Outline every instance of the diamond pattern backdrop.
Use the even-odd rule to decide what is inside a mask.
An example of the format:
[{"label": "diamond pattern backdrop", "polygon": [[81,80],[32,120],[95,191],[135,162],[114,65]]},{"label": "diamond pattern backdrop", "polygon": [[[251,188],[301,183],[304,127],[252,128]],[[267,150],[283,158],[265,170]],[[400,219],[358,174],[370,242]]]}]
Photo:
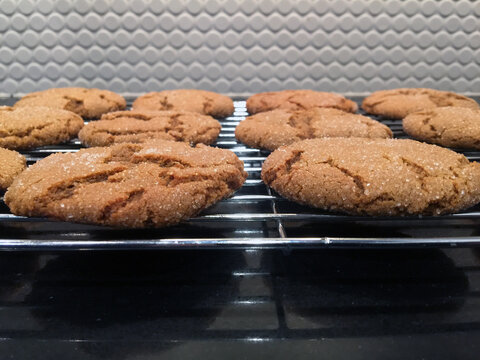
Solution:
[{"label": "diamond pattern backdrop", "polygon": [[119,92],[135,94],[153,90],[176,88],[200,88],[235,94],[290,88],[308,88],[347,93],[361,93],[385,88],[422,86],[465,92],[480,93],[480,1],[407,1],[358,1],[338,0],[332,1],[178,0],[174,1],[144,0],[85,0],[81,1],[25,0],[2,0],[0,4],[0,93],[18,94],[56,86],[80,86],[106,88]]}]

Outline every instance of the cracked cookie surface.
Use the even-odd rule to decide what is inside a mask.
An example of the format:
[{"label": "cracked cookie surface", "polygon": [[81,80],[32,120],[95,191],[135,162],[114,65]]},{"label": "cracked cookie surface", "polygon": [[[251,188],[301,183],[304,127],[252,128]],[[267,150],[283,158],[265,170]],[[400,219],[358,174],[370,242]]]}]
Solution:
[{"label": "cracked cookie surface", "polygon": [[177,110],[193,112],[220,118],[227,117],[233,113],[234,107],[232,99],[224,95],[209,91],[192,89],[180,89],[176,90],[167,90],[159,92],[151,92],[137,98],[131,107],[135,110],[147,110],[151,111],[168,110]]},{"label": "cracked cookie surface", "polygon": [[324,138],[300,141],[290,145],[281,147],[275,151],[265,160],[262,170],[262,180],[283,196],[296,202],[326,210],[341,211],[349,214],[360,215],[392,216],[397,215],[437,215],[454,212],[473,206],[480,201],[480,164],[470,161],[465,157],[448,149],[411,140],[394,139]]},{"label": "cracked cookie surface", "polygon": [[442,107],[423,111],[412,113],[405,117],[402,122],[404,131],[411,136],[420,140],[449,147],[480,149],[480,110],[457,107]]},{"label": "cracked cookie surface", "polygon": [[247,175],[243,170],[243,164],[234,153],[228,150],[199,145],[193,148],[185,143],[169,141],[154,140],[141,144],[119,144],[108,147],[83,149],[75,153],[53,154],[31,166],[16,178],[5,195],[5,202],[13,213],[18,215],[48,217],[66,221],[136,228],[167,226],[196,215],[202,210],[229,195],[242,186]]},{"label": "cracked cookie surface", "polygon": [[13,107],[34,106],[43,106],[71,111],[79,115],[84,118],[89,119],[99,118],[102,114],[114,111],[122,110],[126,108],[126,102],[123,97],[113,92],[107,90],[82,88],[53,88],[47,90],[31,93],[21,98]]},{"label": "cracked cookie surface", "polygon": [[25,157],[16,151],[0,148],[0,190],[6,190],[11,184],[16,176],[17,176],[25,169],[26,165],[26,161]]},{"label": "cracked cookie surface", "polygon": [[287,145],[297,141],[312,138],[335,137],[392,138],[392,132],[388,127],[367,117],[332,108],[314,108],[307,110],[300,110],[296,111],[279,109],[253,115],[240,122],[235,131],[236,138],[250,147],[274,150],[280,146]]},{"label": "cracked cookie surface", "polygon": [[402,89],[385,90],[374,92],[363,100],[362,104],[362,108],[368,113],[396,119],[401,119],[413,112],[429,109],[449,106],[462,107],[474,109],[480,109],[479,105],[475,100],[455,93],[425,88],[400,88]]},{"label": "cracked cookie surface", "polygon": [[21,107],[17,108],[7,107],[0,107],[0,147],[12,149],[26,149],[41,146],[58,144],[69,140],[76,136],[84,124],[82,118],[76,114],[69,111],[44,107]]},{"label": "cracked cookie surface", "polygon": [[220,123],[212,117],[193,112],[171,111],[131,111],[115,112],[103,115],[101,120],[88,123],[79,133],[79,137],[83,144],[87,146],[106,146],[122,142],[141,143],[153,139],[157,139],[188,142],[192,144],[202,143],[207,145],[213,143],[219,135],[221,128]]},{"label": "cracked cookie surface", "polygon": [[338,94],[326,92],[321,92],[310,90],[282,90],[284,91],[259,93],[248,98],[246,103],[247,107],[247,111],[251,114],[268,111],[276,109],[295,110],[304,110],[316,107],[321,107],[334,108],[348,112],[356,112],[358,108],[356,103]]}]

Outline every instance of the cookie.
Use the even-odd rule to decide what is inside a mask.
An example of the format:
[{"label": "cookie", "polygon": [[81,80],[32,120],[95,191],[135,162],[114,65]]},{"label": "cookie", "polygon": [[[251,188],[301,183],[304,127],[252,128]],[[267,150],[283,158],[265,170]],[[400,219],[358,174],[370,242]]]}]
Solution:
[{"label": "cookie", "polygon": [[243,170],[243,164],[234,153],[228,150],[210,147],[201,144],[193,148],[186,143],[160,140],[154,140],[141,144],[122,143],[111,146],[82,149],[75,153],[59,153],[48,156],[31,166],[16,178],[5,195],[5,202],[14,214],[28,216],[47,217],[67,221],[135,228],[167,226],[196,215],[207,207],[228,196],[243,185],[247,175]]},{"label": "cookie", "polygon": [[83,144],[87,146],[106,146],[121,142],[141,143],[151,139],[158,139],[188,142],[192,144],[202,143],[206,144],[210,144],[214,142],[220,133],[221,127],[220,123],[216,120],[209,116],[191,112],[171,111],[134,111],[128,111],[116,112],[103,115],[101,120],[91,122],[84,127],[79,133],[79,137]]},{"label": "cookie", "polygon": [[302,110],[318,107],[336,108],[348,112],[356,112],[358,108],[356,103],[338,94],[326,92],[321,92],[310,90],[283,90],[285,91],[259,93],[248,98],[246,103],[247,107],[247,111],[251,114],[268,111],[276,109],[295,110]]},{"label": "cookie", "polygon": [[281,147],[268,156],[263,165],[262,172],[262,180],[283,196],[294,201],[322,209],[338,211],[356,215],[392,216],[397,215],[437,215],[454,212],[473,206],[480,201],[480,164],[470,161],[465,157],[448,149],[411,140],[397,139],[326,138],[305,140]]},{"label": "cookie", "polygon": [[12,149],[26,149],[41,146],[58,144],[67,141],[76,136],[84,124],[82,118],[73,112],[63,110],[44,107],[21,107],[17,108],[7,107],[2,107],[0,110],[0,147]]},{"label": "cookie", "polygon": [[26,166],[26,160],[24,156],[15,151],[0,148],[0,190],[6,190],[12,183],[14,178],[24,170]]},{"label": "cookie", "polygon": [[479,105],[475,100],[455,93],[424,88],[405,88],[398,89],[378,91],[365,98],[362,103],[362,108],[368,113],[383,116],[388,118],[401,119],[413,112],[440,107],[452,106],[469,108],[474,109],[478,109]]},{"label": "cookie", "polygon": [[194,112],[220,118],[226,117],[232,114],[234,110],[233,102],[229,97],[209,91],[190,89],[180,89],[178,90],[167,90],[159,92],[151,92],[137,98],[134,102],[132,108],[135,110],[147,110],[151,111],[168,110],[176,110]]},{"label": "cookie", "polygon": [[283,145],[287,145],[300,140],[312,138],[337,137],[392,138],[392,132],[388,127],[367,117],[332,108],[311,108],[313,109],[296,111],[280,109],[264,112],[251,116],[240,122],[235,131],[235,135],[237,139],[251,147],[273,150]]},{"label": "cookie", "polygon": [[473,109],[457,107],[442,107],[411,113],[403,119],[403,128],[405,132],[416,139],[448,147],[480,149],[480,109]]},{"label": "cookie", "polygon": [[108,112],[122,110],[126,108],[126,102],[123,97],[113,92],[107,90],[80,88],[53,88],[47,90],[31,93],[23,97],[14,105],[15,107],[32,106],[44,106],[59,109],[69,110],[87,119],[93,119],[98,118],[103,114]]}]

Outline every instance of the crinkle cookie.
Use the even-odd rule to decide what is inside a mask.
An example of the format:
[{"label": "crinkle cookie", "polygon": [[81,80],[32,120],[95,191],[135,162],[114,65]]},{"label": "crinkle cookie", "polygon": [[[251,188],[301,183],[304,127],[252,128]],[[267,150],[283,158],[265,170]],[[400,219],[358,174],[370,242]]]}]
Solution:
[{"label": "crinkle cookie", "polygon": [[442,91],[424,88],[400,88],[402,89],[385,90],[374,92],[363,100],[362,107],[367,113],[383,116],[388,118],[401,119],[413,112],[440,107],[452,106],[469,108],[474,109],[478,109],[479,105],[475,100],[452,92]]},{"label": "crinkle cookie", "polygon": [[416,139],[449,147],[462,148],[471,148],[480,149],[480,110],[457,107],[441,107],[408,114],[403,120],[403,128],[405,132]]},{"label": "crinkle cookie", "polygon": [[188,142],[192,144],[203,143],[208,145],[213,143],[219,135],[221,128],[220,123],[212,117],[193,112],[171,111],[134,111],[129,111],[115,112],[103,115],[101,120],[88,123],[79,133],[80,140],[87,146],[105,146],[123,142],[140,143],[153,139],[157,139]]},{"label": "crinkle cookie", "polygon": [[168,90],[157,92],[151,92],[137,98],[134,102],[132,106],[134,110],[147,110],[151,111],[168,110],[177,110],[193,112],[220,118],[227,117],[233,113],[234,107],[232,99],[224,95],[209,91],[192,89],[179,89],[177,90]]},{"label": "crinkle cookie", "polygon": [[397,215],[437,215],[459,211],[477,204],[480,200],[480,164],[470,161],[464,156],[448,149],[411,140],[393,139],[331,138],[323,138],[302,141],[278,148],[265,160],[262,170],[262,180],[283,196],[294,201],[322,209],[338,211],[356,215],[392,216]]},{"label": "crinkle cookie", "polygon": [[322,92],[310,90],[283,90],[283,91],[259,93],[248,98],[246,103],[248,112],[251,114],[277,109],[292,110],[301,110],[310,109],[316,107],[321,107],[336,108],[348,112],[356,112],[358,108],[356,103],[338,94],[326,92]]},{"label": "crinkle cookie", "polygon": [[69,110],[87,119],[93,119],[98,118],[103,114],[113,111],[124,110],[126,107],[126,102],[123,97],[111,91],[98,89],[80,88],[54,88],[42,91],[31,93],[23,97],[14,105],[15,107],[32,106],[44,106],[59,109]]},{"label": "crinkle cookie", "polygon": [[280,146],[287,145],[296,141],[312,138],[337,137],[392,138],[392,132],[388,127],[367,117],[332,108],[314,108],[307,110],[300,110],[296,111],[279,109],[253,115],[240,122],[235,131],[236,138],[250,147],[274,150]]},{"label": "crinkle cookie", "polygon": [[26,160],[24,156],[15,151],[10,150],[2,148],[0,148],[0,190],[6,190],[11,184],[16,176],[17,176],[25,169],[26,165]]},{"label": "crinkle cookie", "polygon": [[12,149],[27,149],[40,146],[53,145],[65,142],[77,136],[84,123],[81,117],[70,111],[63,110],[44,107],[25,107],[16,108],[8,107],[0,107],[0,147]]},{"label": "crinkle cookie", "polygon": [[243,170],[243,164],[234,153],[228,150],[210,147],[201,144],[193,147],[186,143],[160,140],[153,140],[142,144],[123,143],[111,146],[83,149],[75,153],[61,153],[50,155],[31,166],[16,178],[5,195],[5,202],[14,214],[27,216],[46,217],[67,221],[134,228],[159,227],[175,224],[183,220],[196,215],[207,207],[230,195],[244,184],[247,174]]}]

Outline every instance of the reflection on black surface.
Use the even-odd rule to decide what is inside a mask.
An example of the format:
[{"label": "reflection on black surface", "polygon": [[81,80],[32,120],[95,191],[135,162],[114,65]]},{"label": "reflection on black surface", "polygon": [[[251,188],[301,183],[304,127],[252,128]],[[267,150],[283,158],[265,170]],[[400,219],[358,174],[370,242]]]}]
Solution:
[{"label": "reflection on black surface", "polygon": [[468,288],[467,276],[440,250],[397,250],[386,251],[374,250],[347,251],[343,250],[303,251],[294,251],[288,256],[276,259],[274,265],[281,275],[276,280],[276,292],[281,293],[285,310],[286,326],[293,329],[307,329],[322,328],[324,336],[358,336],[424,332],[431,328],[440,331],[446,318],[451,325],[466,319],[455,319],[455,313],[463,306]]},{"label": "reflection on black surface", "polygon": [[161,346],[153,341],[150,346],[144,343],[138,348],[120,341],[181,339],[197,336],[214,320],[216,313],[237,293],[237,284],[230,276],[235,267],[242,267],[243,258],[241,252],[205,252],[183,251],[172,252],[90,253],[63,255],[50,262],[36,274],[31,293],[24,303],[34,307],[33,314],[45,326],[41,337],[69,339],[113,340],[114,346],[98,346],[93,343],[85,342],[80,344],[86,351],[99,357],[124,358],[129,354],[160,352]]},{"label": "reflection on black surface", "polygon": [[[204,355],[211,346],[233,343],[239,349],[253,344],[252,339],[256,339],[255,349],[287,349],[287,341],[299,351],[301,342],[321,352],[327,342],[335,354],[345,354],[340,343],[352,346],[371,344],[370,351],[395,348],[400,358],[409,358],[408,354],[423,354],[425,349],[419,345],[421,336],[426,337],[428,350],[436,349],[438,339],[447,339],[450,346],[459,342],[465,344],[464,336],[474,337],[480,330],[478,299],[478,251],[468,249],[446,250],[308,250],[286,252],[275,250],[120,252],[86,252],[47,254],[19,253],[0,253],[0,298],[3,306],[0,310],[1,354],[19,354],[25,346],[32,355],[40,348],[52,346],[51,358],[58,358],[58,347],[64,347],[78,358],[119,359],[168,356],[176,354],[190,355],[190,351],[200,344]],[[405,348],[402,344],[416,343],[418,348]],[[9,338],[14,340],[15,347],[8,348]]]},{"label": "reflection on black surface", "polygon": [[[337,214],[338,218],[325,218],[321,221],[312,222],[288,221],[283,222],[284,227],[289,237],[312,237],[325,236],[330,237],[379,238],[401,238],[405,237],[409,238],[450,237],[466,237],[475,236],[480,226],[480,219],[470,219],[454,218],[446,216],[428,217],[385,217],[381,218],[361,217],[352,217],[341,214]],[[301,205],[295,204],[287,209],[292,212],[303,213],[322,213],[332,215],[336,213],[327,213],[317,209],[305,207],[301,211],[295,208]]]},{"label": "reflection on black surface", "polygon": [[41,266],[39,259],[38,254],[26,252],[13,253],[9,252],[0,252],[0,301],[3,305],[23,301],[25,295],[29,293],[31,289],[31,285],[28,279],[31,274],[39,270]]}]

